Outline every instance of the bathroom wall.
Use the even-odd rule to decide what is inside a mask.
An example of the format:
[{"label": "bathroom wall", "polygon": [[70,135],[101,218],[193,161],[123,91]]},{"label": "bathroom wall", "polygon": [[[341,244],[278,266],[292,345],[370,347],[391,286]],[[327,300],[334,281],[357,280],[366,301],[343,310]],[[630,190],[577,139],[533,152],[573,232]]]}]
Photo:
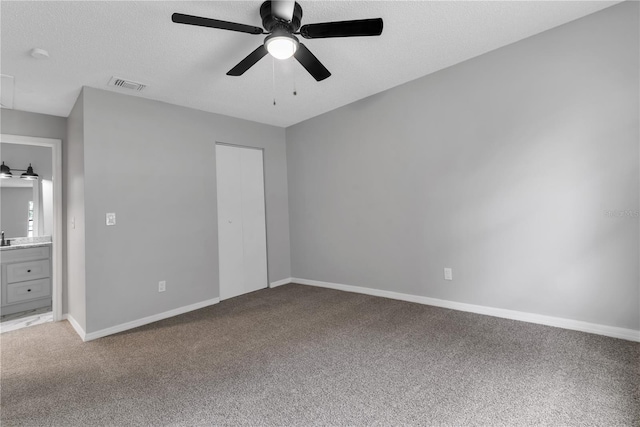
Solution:
[{"label": "bathroom wall", "polygon": [[[16,144],[0,143],[0,158],[7,165],[14,169],[20,169],[25,170],[31,164],[35,173],[39,176],[37,181],[27,181],[30,186],[35,185],[39,185],[39,201],[35,204],[40,210],[37,218],[39,223],[34,225],[34,235],[52,235],[53,225],[53,197],[52,174],[52,149],[48,147],[43,147],[30,145]],[[4,180],[3,184],[10,182],[20,181],[19,176],[24,172],[20,171],[13,171],[13,178],[9,180]],[[20,234],[8,234],[7,230],[5,236],[18,237],[27,237],[26,228]],[[3,213],[9,214],[9,204],[2,209]],[[26,226],[26,216],[23,220]],[[2,221],[3,226],[8,221]],[[3,193],[6,189],[2,188]],[[31,196],[30,200],[35,199]],[[3,195],[3,201],[6,199]]]}]

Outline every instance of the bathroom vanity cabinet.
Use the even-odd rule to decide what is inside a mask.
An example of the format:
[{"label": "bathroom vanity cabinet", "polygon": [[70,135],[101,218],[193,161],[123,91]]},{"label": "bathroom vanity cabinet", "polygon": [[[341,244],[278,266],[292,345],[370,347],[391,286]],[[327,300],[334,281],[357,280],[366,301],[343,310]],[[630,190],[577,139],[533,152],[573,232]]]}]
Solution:
[{"label": "bathroom vanity cabinet", "polygon": [[4,315],[51,306],[52,301],[51,284],[51,246],[45,245],[10,248],[3,248],[0,254],[1,276],[0,315]]}]

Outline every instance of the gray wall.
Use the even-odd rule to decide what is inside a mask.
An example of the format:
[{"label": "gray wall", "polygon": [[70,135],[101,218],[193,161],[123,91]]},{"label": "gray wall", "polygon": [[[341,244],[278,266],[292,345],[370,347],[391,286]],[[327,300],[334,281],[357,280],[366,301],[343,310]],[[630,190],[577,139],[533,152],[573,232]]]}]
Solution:
[{"label": "gray wall", "polygon": [[0,229],[4,232],[7,239],[15,237],[26,237],[28,233],[28,221],[29,201],[33,200],[33,187],[2,187],[0,190]]},{"label": "gray wall", "polygon": [[[640,330],[639,257],[639,85],[638,2],[627,2],[288,128],[286,133],[290,208],[292,271],[294,277],[347,284],[559,317]],[[454,281],[443,281],[443,267],[453,267]]]},{"label": "gray wall", "polygon": [[65,117],[61,117],[23,111],[6,109],[2,108],[0,111],[0,133],[7,134],[48,138],[66,140],[66,132],[67,120]]},{"label": "gray wall", "polygon": [[[290,263],[285,133],[283,129],[149,100],[90,88],[83,88],[83,132],[86,281],[86,329],[88,333],[219,296],[218,271],[215,141],[264,148],[267,219],[269,279],[273,281],[290,277]],[[109,228],[105,224],[106,212],[116,212],[118,225]],[[157,293],[159,280],[167,280],[167,292]]]},{"label": "gray wall", "polygon": [[64,299],[66,304],[65,311],[74,318],[86,332],[86,279],[85,256],[85,194],[84,171],[84,91],[81,92],[68,118],[68,140],[63,151],[64,177],[65,185],[63,191],[65,201],[66,247],[64,260],[66,275],[65,283],[68,291]]}]

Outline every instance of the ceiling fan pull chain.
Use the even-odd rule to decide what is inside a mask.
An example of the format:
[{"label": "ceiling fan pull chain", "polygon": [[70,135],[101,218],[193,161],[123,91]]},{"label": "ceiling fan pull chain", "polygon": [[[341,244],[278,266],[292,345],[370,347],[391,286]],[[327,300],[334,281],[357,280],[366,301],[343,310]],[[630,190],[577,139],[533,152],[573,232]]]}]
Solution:
[{"label": "ceiling fan pull chain", "polygon": [[295,74],[296,74],[294,70],[293,75],[293,95],[296,96],[297,96],[296,81]]}]

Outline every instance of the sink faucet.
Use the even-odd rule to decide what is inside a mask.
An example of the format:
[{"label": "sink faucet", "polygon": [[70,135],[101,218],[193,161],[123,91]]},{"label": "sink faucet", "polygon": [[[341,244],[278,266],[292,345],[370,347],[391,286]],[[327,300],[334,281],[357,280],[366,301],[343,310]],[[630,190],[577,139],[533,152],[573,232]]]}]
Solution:
[{"label": "sink faucet", "polygon": [[1,237],[0,246],[8,246],[9,244],[9,242],[7,241],[5,241],[5,234],[3,230],[1,233]]}]

